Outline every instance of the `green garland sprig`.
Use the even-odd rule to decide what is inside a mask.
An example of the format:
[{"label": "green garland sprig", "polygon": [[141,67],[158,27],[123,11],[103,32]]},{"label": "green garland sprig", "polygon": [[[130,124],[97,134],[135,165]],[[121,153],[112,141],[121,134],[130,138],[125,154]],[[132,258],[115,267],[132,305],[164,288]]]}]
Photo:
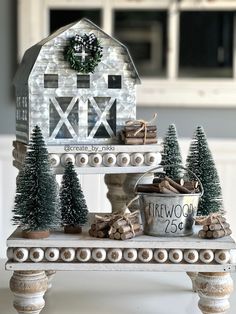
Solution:
[{"label": "green garland sprig", "polygon": [[[69,62],[71,68],[81,73],[93,73],[96,67],[99,63],[101,61],[103,48],[95,35],[93,33],[89,35],[85,34],[81,36],[77,34],[70,39],[70,43],[65,49],[64,54],[65,60]],[[83,60],[82,53],[84,51],[87,55]]]}]

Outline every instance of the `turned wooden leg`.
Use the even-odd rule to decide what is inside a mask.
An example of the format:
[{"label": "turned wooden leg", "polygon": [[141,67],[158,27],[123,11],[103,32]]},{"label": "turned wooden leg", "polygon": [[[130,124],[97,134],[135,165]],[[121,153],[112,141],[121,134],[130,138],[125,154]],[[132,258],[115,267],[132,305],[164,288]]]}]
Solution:
[{"label": "turned wooden leg", "polygon": [[[141,177],[142,173],[129,173],[125,174],[105,174],[105,182],[108,188],[107,197],[111,203],[113,212],[117,211],[121,211],[129,201],[135,197],[135,193],[134,188],[137,180]],[[151,172],[141,179],[140,183],[148,183],[152,182],[154,176]],[[136,199],[129,208],[133,211],[139,209],[139,203]]]},{"label": "turned wooden leg", "polygon": [[39,314],[43,308],[45,304],[44,298],[43,297],[47,289],[48,285],[48,280],[46,275],[44,271],[15,271],[10,281],[10,288],[14,295],[14,300],[13,304],[15,308],[19,314]]},{"label": "turned wooden leg", "polygon": [[123,189],[123,183],[126,177],[126,174],[106,174],[104,178],[106,184],[108,189],[107,197],[111,204],[112,208],[112,212],[121,211],[123,207],[124,207],[127,201],[127,196]]},{"label": "turned wooden leg", "polygon": [[193,292],[197,292],[196,281],[197,275],[198,277],[198,272],[187,272],[187,274],[191,280],[192,284],[192,288]]},{"label": "turned wooden leg", "polygon": [[233,282],[230,273],[218,272],[220,273],[198,273],[196,280],[196,285],[197,289],[200,299],[198,305],[203,314],[226,314],[230,307],[229,301],[229,297],[233,290]]},{"label": "turned wooden leg", "polygon": [[48,290],[52,288],[52,281],[56,273],[56,271],[48,270],[49,271],[45,271],[45,273],[48,279]]},{"label": "turned wooden leg", "polygon": [[[123,189],[126,194],[127,198],[127,203],[131,201],[135,196],[135,187],[138,180],[143,174],[141,173],[128,173],[126,176],[126,177],[123,184]],[[140,179],[139,184],[153,183],[154,174],[153,173],[149,173]],[[131,211],[134,211],[140,209],[139,201],[137,200],[135,200],[130,206]]]}]

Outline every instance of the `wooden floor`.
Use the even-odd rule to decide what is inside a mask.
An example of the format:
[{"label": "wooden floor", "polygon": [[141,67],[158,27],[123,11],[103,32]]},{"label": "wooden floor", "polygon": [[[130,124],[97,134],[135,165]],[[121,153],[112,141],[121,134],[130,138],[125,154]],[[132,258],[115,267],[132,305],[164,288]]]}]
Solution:
[{"label": "wooden floor", "polygon": [[[53,289],[45,295],[46,305],[40,314],[127,314],[199,314],[201,313],[197,306],[198,299],[198,295],[192,292],[189,278],[183,273],[123,272],[58,272],[53,282]],[[9,279],[12,273],[4,271],[3,260],[0,264],[0,314],[17,314],[11,304],[12,300],[12,295],[8,288]],[[230,298],[231,308],[228,314],[236,314],[236,290]],[[234,281],[236,284],[236,274],[232,274]]]}]

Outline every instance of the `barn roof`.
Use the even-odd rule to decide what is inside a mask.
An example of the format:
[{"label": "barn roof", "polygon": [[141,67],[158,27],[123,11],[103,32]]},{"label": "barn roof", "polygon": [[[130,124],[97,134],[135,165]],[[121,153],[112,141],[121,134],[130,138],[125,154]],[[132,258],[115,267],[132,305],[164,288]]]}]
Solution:
[{"label": "barn roof", "polygon": [[20,88],[24,89],[28,82],[28,78],[32,70],[35,63],[40,52],[42,47],[47,43],[77,24],[88,24],[101,32],[106,36],[112,40],[126,51],[131,67],[136,84],[140,84],[141,82],[140,78],[131,56],[126,46],[124,45],[116,39],[110,36],[95,24],[89,20],[84,18],[79,21],[72,23],[61,28],[27,50],[24,55],[21,63],[18,69],[14,78],[13,82],[16,88]]}]

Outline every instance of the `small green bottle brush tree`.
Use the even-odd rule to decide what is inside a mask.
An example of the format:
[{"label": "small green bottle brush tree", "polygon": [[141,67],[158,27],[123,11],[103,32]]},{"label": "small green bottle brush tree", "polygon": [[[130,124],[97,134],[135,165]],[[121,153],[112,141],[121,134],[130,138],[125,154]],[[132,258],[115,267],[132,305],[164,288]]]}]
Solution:
[{"label": "small green bottle brush tree", "polygon": [[62,180],[60,192],[60,204],[62,225],[64,226],[64,231],[67,233],[79,233],[82,231],[82,227],[87,221],[88,210],[86,203],[79,181],[77,174],[72,163],[73,162],[68,162],[65,169]]},{"label": "small green bottle brush tree", "polygon": [[[217,213],[215,212],[223,213],[223,207],[222,194],[219,177],[217,171],[211,152],[208,146],[207,139],[203,128],[200,125],[196,130],[193,137],[190,147],[186,163],[186,167],[197,175],[200,180],[202,184],[204,189],[204,193],[200,200],[198,208],[198,215],[202,216],[206,216],[211,213]],[[193,179],[190,175],[190,179]]]},{"label": "small green bottle brush tree", "polygon": [[[178,141],[177,131],[175,125],[171,124],[168,128],[167,132],[163,140],[163,144],[162,159],[161,165],[178,165],[182,166],[183,162],[182,163],[182,158]],[[174,180],[179,180],[181,177],[181,168],[177,167],[167,168],[165,170],[167,176]]]},{"label": "small green bottle brush tree", "polygon": [[49,230],[55,228],[58,223],[57,185],[55,177],[51,171],[48,156],[48,154],[40,128],[36,125],[33,130],[30,142],[28,147],[23,165],[18,175],[16,183],[16,189],[15,204],[13,212],[13,223],[20,226],[23,231],[23,236],[31,238],[43,238],[49,236]]}]

